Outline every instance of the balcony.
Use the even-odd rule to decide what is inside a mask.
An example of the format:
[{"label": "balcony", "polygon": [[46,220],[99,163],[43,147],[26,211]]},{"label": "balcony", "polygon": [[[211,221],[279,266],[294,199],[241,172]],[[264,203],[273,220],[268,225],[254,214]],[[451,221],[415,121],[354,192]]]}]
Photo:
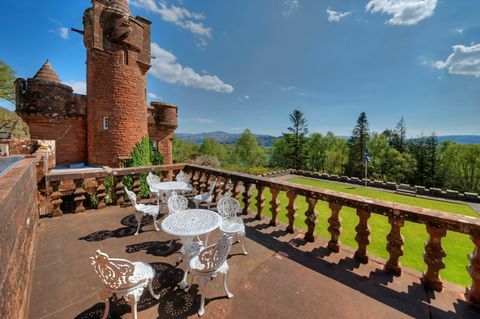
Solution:
[{"label": "balcony", "polygon": [[[27,318],[101,318],[104,306],[98,297],[99,281],[88,260],[93,251],[100,248],[112,256],[149,262],[157,271],[153,289],[162,296],[157,302],[145,292],[139,305],[139,318],[176,318],[195,317],[201,299],[195,286],[187,293],[177,287],[183,273],[183,264],[177,265],[179,242],[160,231],[155,233],[151,220],[145,219],[140,236],[133,236],[136,226],[131,206],[124,202],[122,177],[131,175],[133,191],[140,194],[140,174],[150,171],[160,173],[166,181],[182,169],[191,175],[195,192],[204,192],[216,177],[215,202],[228,190],[244,204],[243,218],[247,227],[247,242],[248,256],[241,255],[238,245],[233,246],[229,260],[230,267],[229,286],[235,298],[226,300],[220,281],[215,281],[208,291],[205,318],[411,318],[480,318],[480,219],[359,197],[261,177],[191,165],[178,165],[93,171],[87,172],[47,174],[41,196],[46,199],[44,212],[59,218],[42,218],[39,223]],[[441,270],[445,267],[442,241],[447,231],[469,234],[475,246],[467,270],[473,281],[468,289],[441,280]],[[400,232],[406,221],[425,225],[429,238],[425,246],[424,260],[427,269],[423,274],[400,265],[404,242]],[[387,238],[388,261],[368,255],[370,228],[368,223],[372,214],[382,215],[392,226]],[[358,217],[356,232],[357,247],[343,247],[339,240],[342,223],[339,212],[342,207],[354,208]],[[128,317],[130,310],[127,304],[112,299],[111,318]],[[328,218],[330,238],[317,237],[315,229],[320,218]],[[95,209],[87,209],[86,192],[82,185],[88,185],[97,201]],[[320,201],[329,202],[330,212],[316,212],[316,204]],[[285,211],[281,209],[278,197],[283,191],[289,200]],[[307,201],[307,212],[299,212],[296,205],[300,201]],[[278,221],[281,215],[287,215],[288,225]],[[266,204],[265,195],[268,189],[272,199]],[[298,216],[305,213],[306,220]]]}]

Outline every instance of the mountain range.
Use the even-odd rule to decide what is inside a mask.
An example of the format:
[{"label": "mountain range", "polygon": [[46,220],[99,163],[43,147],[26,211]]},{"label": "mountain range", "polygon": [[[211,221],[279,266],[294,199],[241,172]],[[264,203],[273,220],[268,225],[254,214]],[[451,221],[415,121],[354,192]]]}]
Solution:
[{"label": "mountain range", "polygon": [[[217,131],[213,132],[191,133],[177,133],[176,136],[178,138],[200,144],[207,138],[212,138],[216,140],[222,144],[235,144],[241,135],[242,134],[237,134],[229,133],[221,131]],[[437,136],[440,143],[441,142],[446,141],[450,141],[455,142],[459,144],[480,144],[480,135],[446,135],[442,136]],[[279,137],[268,135],[254,134],[260,144],[267,147],[271,147],[275,140]],[[349,136],[337,136],[348,140]]]}]

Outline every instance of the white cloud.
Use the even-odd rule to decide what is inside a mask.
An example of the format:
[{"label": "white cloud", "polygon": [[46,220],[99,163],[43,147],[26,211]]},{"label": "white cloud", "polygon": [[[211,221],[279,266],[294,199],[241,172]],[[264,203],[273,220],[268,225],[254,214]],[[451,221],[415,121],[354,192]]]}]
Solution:
[{"label": "white cloud", "polygon": [[156,58],[152,60],[152,66],[150,70],[150,74],[160,79],[169,83],[177,83],[185,86],[203,89],[209,91],[213,91],[221,93],[232,93],[234,89],[231,85],[224,83],[221,79],[214,75],[201,75],[196,72],[190,67],[185,67],[178,63],[176,63],[176,57],[171,53],[163,49],[156,43],[151,43],[151,55]]},{"label": "white cloud", "polygon": [[154,0],[130,0],[131,5],[145,9],[151,12],[159,14],[162,19],[167,22],[172,23],[183,29],[188,30],[198,37],[197,43],[202,46],[206,45],[208,40],[212,39],[212,28],[206,26],[200,20],[206,19],[203,14],[192,12],[184,8],[166,4],[163,0],[158,1]]},{"label": "white cloud", "polygon": [[479,44],[468,47],[463,45],[457,45],[453,46],[453,53],[448,57],[446,61],[438,61],[433,64],[434,67],[438,69],[447,69],[449,74],[464,75],[472,75],[476,77],[480,77],[480,44]]},{"label": "white cloud", "polygon": [[56,28],[48,31],[55,34],[59,36],[60,38],[65,39],[69,39],[69,29],[66,27],[65,27],[63,23],[59,21],[49,17],[48,19],[54,24],[58,27]]},{"label": "white cloud", "polygon": [[373,13],[379,12],[388,14],[393,16],[388,22],[389,24],[396,25],[413,25],[426,18],[432,16],[437,4],[437,0],[370,0],[366,6],[366,11],[370,11]]},{"label": "white cloud", "polygon": [[295,85],[290,85],[292,86],[282,87],[283,92],[284,91],[288,91],[292,90],[296,88]]},{"label": "white cloud", "polygon": [[339,12],[329,9],[326,10],[326,11],[328,15],[328,21],[331,22],[338,22],[343,18],[351,14],[351,11],[343,12]]},{"label": "white cloud", "polygon": [[209,124],[214,123],[216,122],[212,119],[202,118],[191,118],[187,120],[202,124]]},{"label": "white cloud", "polygon": [[457,28],[455,29],[454,30],[454,31],[460,34],[463,34],[464,30],[464,28]]},{"label": "white cloud", "polygon": [[299,6],[300,0],[284,0],[284,7],[283,14],[285,15],[289,15],[295,11],[298,10]]},{"label": "white cloud", "polygon": [[161,97],[156,94],[152,92],[148,92],[147,95],[148,99],[162,99]]},{"label": "white cloud", "polygon": [[248,99],[249,101],[250,97],[249,95],[245,95],[244,97],[247,101]]},{"label": "white cloud", "polygon": [[73,88],[74,93],[81,94],[86,94],[86,82],[84,81],[67,81],[63,83]]}]

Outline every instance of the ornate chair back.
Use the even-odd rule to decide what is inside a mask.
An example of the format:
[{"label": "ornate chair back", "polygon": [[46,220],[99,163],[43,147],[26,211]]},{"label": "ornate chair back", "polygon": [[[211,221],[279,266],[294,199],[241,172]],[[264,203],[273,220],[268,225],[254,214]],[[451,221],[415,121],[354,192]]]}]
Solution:
[{"label": "ornate chair back", "polygon": [[175,192],[173,192],[168,200],[167,205],[169,210],[169,214],[173,214],[179,211],[183,211],[187,209],[188,207],[188,199],[185,197],[180,195]]},{"label": "ornate chair back", "polygon": [[231,247],[231,245],[228,235],[223,234],[218,241],[218,242],[206,248],[200,253],[198,257],[200,262],[204,267],[198,271],[202,272],[214,272],[222,266],[226,260]]},{"label": "ornate chair back", "polygon": [[147,178],[146,178],[148,186],[150,187],[154,186],[156,184],[161,183],[161,179],[160,177],[156,175],[151,172],[149,172]]},{"label": "ornate chair back", "polygon": [[229,218],[233,218],[237,216],[237,213],[241,211],[241,206],[239,202],[234,198],[232,198],[230,194],[226,194],[223,198],[221,198],[217,205],[217,209],[219,214],[225,219]]},{"label": "ornate chair back", "polygon": [[115,290],[128,289],[140,284],[137,282],[132,282],[130,280],[134,273],[135,267],[133,263],[127,260],[123,259],[111,258],[106,254],[98,250],[90,257],[91,264],[93,265],[95,271],[107,287]]},{"label": "ornate chair back", "polygon": [[187,174],[181,170],[176,177],[176,181],[180,182],[184,182],[184,183],[188,184],[191,178],[189,174]]},{"label": "ornate chair back", "polygon": [[135,208],[137,205],[137,201],[136,194],[132,191],[128,190],[127,187],[124,187],[125,191],[127,195],[127,196],[134,206]]}]

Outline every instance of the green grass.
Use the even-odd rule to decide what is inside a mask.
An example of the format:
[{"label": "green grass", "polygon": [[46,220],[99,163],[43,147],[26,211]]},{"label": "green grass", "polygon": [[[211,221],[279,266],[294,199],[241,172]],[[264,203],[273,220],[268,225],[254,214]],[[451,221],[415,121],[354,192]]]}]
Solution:
[{"label": "green grass", "polygon": [[[413,197],[377,190],[365,188],[360,186],[343,184],[325,181],[302,178],[291,178],[290,182],[362,196],[389,201],[397,203],[406,204],[458,214],[478,217],[475,211],[467,205],[446,202]],[[468,285],[472,282],[466,268],[469,262],[466,255],[473,251],[474,246],[467,235],[447,231],[447,236],[442,239],[442,245],[447,255],[444,259],[446,266],[439,274],[443,279],[461,285]],[[428,238],[425,225],[407,222],[401,231],[404,238],[404,254],[400,259],[402,266],[425,272],[426,266],[423,260],[424,244]],[[388,259],[388,253],[386,249],[386,237],[390,229],[387,218],[373,213],[368,221],[371,229],[371,237],[370,244],[367,249],[369,254],[386,259]],[[343,207],[340,213],[342,220],[342,228],[340,240],[346,246],[356,248],[357,244],[354,238],[356,234],[354,229],[358,222],[358,217],[354,208]],[[321,237],[329,239],[330,235],[327,230],[328,226],[328,219],[331,213],[327,202],[319,201],[316,207],[318,214],[316,231]],[[307,209],[307,204],[304,197],[298,196],[295,202],[298,208],[295,223],[296,227],[306,230],[305,217],[304,213]],[[284,223],[288,223],[285,206],[289,203],[285,193],[281,192],[278,199],[282,202],[277,219]],[[263,193],[266,199],[263,214],[271,217],[270,208],[271,193],[268,189]],[[254,199],[250,209],[256,211]]]}]

